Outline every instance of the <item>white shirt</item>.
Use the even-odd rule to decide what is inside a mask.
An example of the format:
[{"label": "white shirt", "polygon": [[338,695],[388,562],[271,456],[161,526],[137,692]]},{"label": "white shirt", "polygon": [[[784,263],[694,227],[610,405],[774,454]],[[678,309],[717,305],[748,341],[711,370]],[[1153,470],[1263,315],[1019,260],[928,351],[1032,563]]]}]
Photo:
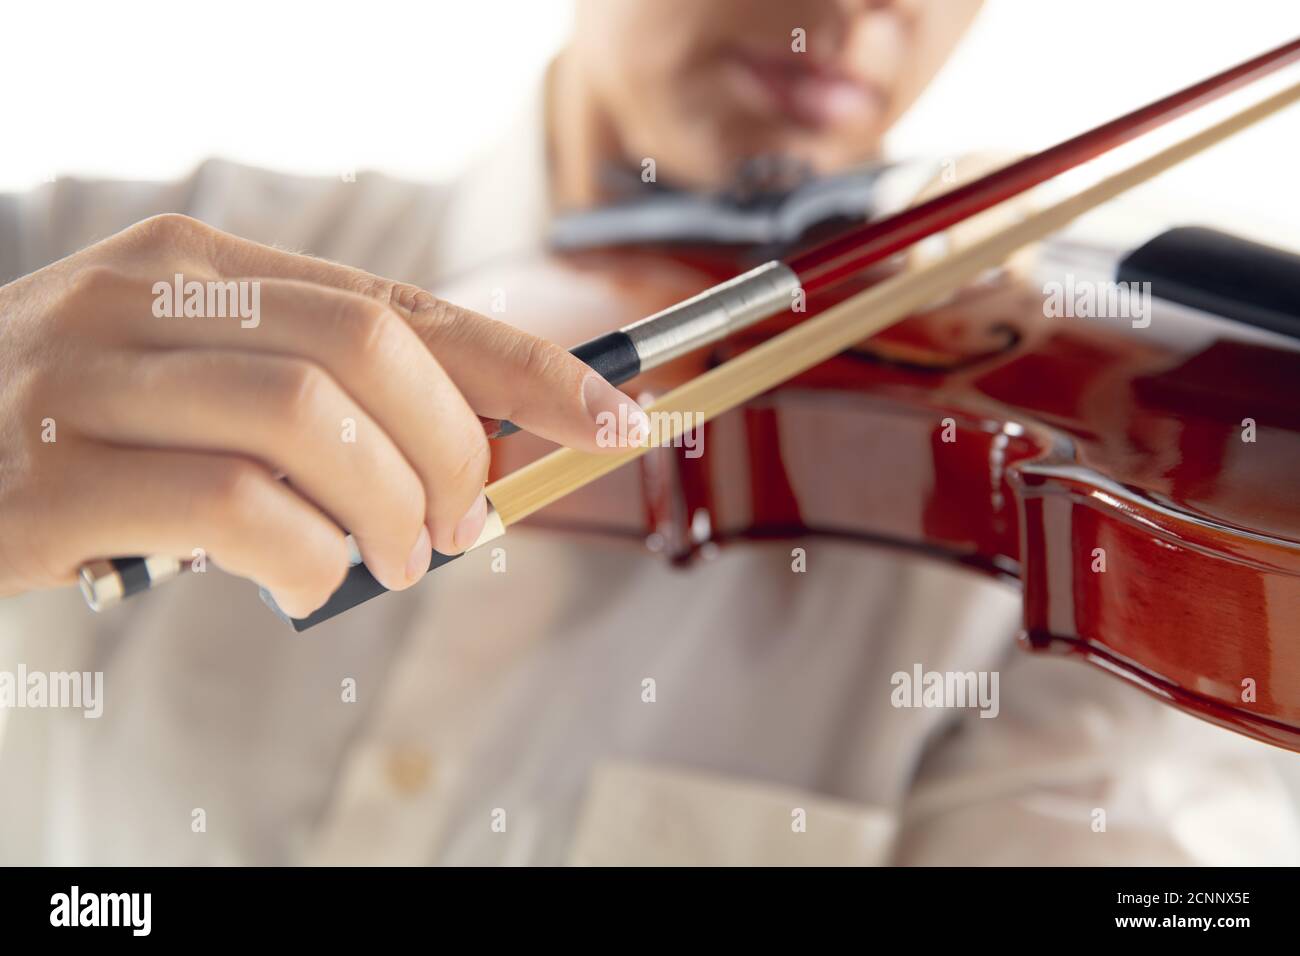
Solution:
[{"label": "white shirt", "polygon": [[[1263,746],[1198,722],[1083,664],[1018,652],[1019,595],[1010,588],[917,558],[826,540],[731,546],[686,573],[631,545],[520,528],[504,538],[508,571],[495,574],[489,553],[471,553],[404,593],[384,596],[301,635],[269,615],[250,584],[214,570],[181,578],[98,617],[69,589],[0,601],[0,670],[104,671],[104,716],[90,721],[74,710],[0,710],[0,861],[7,863],[549,863],[1298,863],[1296,815]],[[498,254],[535,245],[548,215],[538,118],[453,189],[401,183],[363,172],[355,182],[307,180],[210,161],[187,181],[167,186],[59,181],[26,196],[0,197],[0,274],[8,281],[154,212],[181,210],[232,232],[427,286]],[[890,676],[919,664],[931,671],[998,671],[1001,711],[894,708]],[[807,550],[807,571],[791,571],[792,546]]]}]

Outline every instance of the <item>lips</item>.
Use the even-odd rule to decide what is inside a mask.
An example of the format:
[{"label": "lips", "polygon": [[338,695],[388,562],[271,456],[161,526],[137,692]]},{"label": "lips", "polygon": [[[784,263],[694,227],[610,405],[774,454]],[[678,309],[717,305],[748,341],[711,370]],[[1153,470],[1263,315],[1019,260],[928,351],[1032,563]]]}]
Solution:
[{"label": "lips", "polygon": [[791,52],[780,56],[764,55],[738,50],[731,58],[740,94],[765,111],[778,113],[808,127],[821,128],[868,117],[882,107],[884,98],[881,90],[875,85],[836,68],[815,62],[806,54]]}]

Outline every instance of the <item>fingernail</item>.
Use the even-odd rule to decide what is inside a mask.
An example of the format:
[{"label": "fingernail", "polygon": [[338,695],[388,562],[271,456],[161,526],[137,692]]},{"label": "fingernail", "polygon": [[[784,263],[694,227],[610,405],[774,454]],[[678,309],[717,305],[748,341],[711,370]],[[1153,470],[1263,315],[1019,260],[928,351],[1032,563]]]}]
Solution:
[{"label": "fingernail", "polygon": [[588,413],[597,426],[596,441],[602,447],[636,447],[644,444],[649,430],[649,419],[637,403],[596,374],[590,374],[583,382],[583,399]]},{"label": "fingernail", "polygon": [[427,527],[422,527],[420,534],[408,558],[405,570],[407,583],[414,583],[427,571],[431,563],[432,553],[431,539]]},{"label": "fingernail", "polygon": [[458,552],[463,552],[473,545],[481,534],[486,521],[487,511],[487,502],[485,494],[481,493],[458,523],[453,535],[453,544]]}]

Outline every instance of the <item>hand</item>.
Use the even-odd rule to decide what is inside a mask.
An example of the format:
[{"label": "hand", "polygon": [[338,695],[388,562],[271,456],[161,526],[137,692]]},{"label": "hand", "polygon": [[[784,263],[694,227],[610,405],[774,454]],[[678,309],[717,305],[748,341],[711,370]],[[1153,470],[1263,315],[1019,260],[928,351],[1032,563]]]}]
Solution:
[{"label": "hand", "polygon": [[129,554],[171,554],[188,561],[197,547],[221,567],[267,586],[287,613],[303,617],[324,603],[348,571],[345,531],[353,533],[367,567],[389,590],[410,587],[428,568],[432,548],[454,555],[475,541],[486,519],[484,488],[490,457],[479,416],[508,419],[561,444],[596,453],[597,414],[640,414],[633,402],[559,347],[406,286],[350,268],[245,241],[183,216],[165,215],[147,220],[0,289],[0,594],[68,583],[86,559]]}]

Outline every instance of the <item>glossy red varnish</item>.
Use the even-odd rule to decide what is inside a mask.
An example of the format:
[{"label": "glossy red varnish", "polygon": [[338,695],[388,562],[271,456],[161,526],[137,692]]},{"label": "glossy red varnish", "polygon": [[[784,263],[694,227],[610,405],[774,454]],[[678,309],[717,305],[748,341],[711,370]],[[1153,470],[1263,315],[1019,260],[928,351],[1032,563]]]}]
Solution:
[{"label": "glossy red varnish", "polygon": [[[1300,352],[1224,321],[1210,323],[1176,311],[1144,331],[1098,320],[1044,318],[1041,294],[1004,275],[889,330],[707,426],[702,458],[662,448],[544,511],[536,524],[645,536],[671,558],[685,563],[704,546],[742,539],[831,535],[914,548],[1023,585],[1025,647],[1079,656],[1196,715],[1270,743],[1300,751],[1300,402]],[[596,253],[559,262],[515,263],[471,278],[451,292],[469,305],[495,288],[509,288],[512,322],[559,341],[577,342],[668,305],[736,271],[734,260],[697,250],[686,253]],[[784,317],[707,353],[688,357],[626,387],[662,391],[794,321]],[[533,436],[521,435],[495,444],[495,471],[504,474],[550,448]],[[811,314],[855,290],[841,287],[809,304]],[[1246,417],[1255,420],[1255,442],[1241,440]]]}]

